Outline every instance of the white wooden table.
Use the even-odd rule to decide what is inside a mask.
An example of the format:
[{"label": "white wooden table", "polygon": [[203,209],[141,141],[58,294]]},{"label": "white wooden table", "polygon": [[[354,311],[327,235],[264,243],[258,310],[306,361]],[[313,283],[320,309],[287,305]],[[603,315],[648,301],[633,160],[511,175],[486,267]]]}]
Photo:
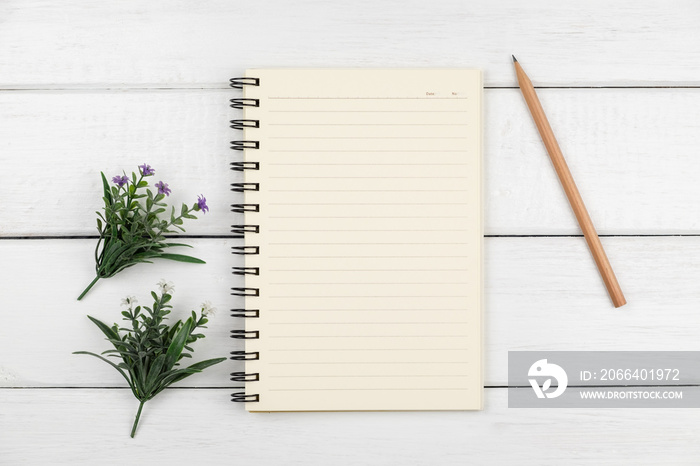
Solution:
[{"label": "white wooden table", "polygon": [[[8,0],[0,1],[0,294],[0,464],[179,464],[304,465],[565,464],[698,464],[700,457],[698,410],[639,409],[521,410],[507,408],[507,350],[700,350],[700,60],[700,3],[693,0],[474,2],[457,1],[186,1]],[[236,324],[225,310],[242,304],[227,292],[241,281],[229,273],[236,260],[226,252],[242,241],[231,236],[229,226],[242,220],[228,209],[235,196],[227,188],[238,176],[226,168],[235,155],[228,150],[228,120],[238,115],[227,103],[237,93],[226,82],[249,67],[480,67],[485,72],[486,256],[486,404],[483,412],[249,414],[228,400],[234,386],[227,374],[241,367],[229,360],[148,402],[135,440],[127,436],[138,404],[115,372],[97,360],[71,354],[72,350],[106,350],[104,340],[84,315],[117,321],[120,297],[130,294],[144,297],[161,276],[176,283],[176,307],[188,310],[207,298],[220,309],[197,353],[202,357],[224,356],[237,347],[227,334]],[[74,299],[93,276],[94,212],[100,208],[99,170],[112,173],[146,162],[173,188],[172,202],[192,202],[200,192],[206,194],[212,212],[188,227],[197,254],[209,263],[205,266],[158,264],[136,267],[98,285],[82,303]],[[517,87],[509,55],[515,54],[540,90],[540,96],[630,304],[613,310]]]}]

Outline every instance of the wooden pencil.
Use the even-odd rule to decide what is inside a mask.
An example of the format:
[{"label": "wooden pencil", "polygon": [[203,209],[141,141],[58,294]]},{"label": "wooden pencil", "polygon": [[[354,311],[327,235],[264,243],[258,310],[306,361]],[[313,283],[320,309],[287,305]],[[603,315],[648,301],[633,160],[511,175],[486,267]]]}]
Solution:
[{"label": "wooden pencil", "polygon": [[617,308],[626,304],[625,298],[579,192],[544,112],[531,81],[523,70],[517,59],[513,56],[514,64],[519,86],[545,146],[571,206],[606,287],[613,304]]}]

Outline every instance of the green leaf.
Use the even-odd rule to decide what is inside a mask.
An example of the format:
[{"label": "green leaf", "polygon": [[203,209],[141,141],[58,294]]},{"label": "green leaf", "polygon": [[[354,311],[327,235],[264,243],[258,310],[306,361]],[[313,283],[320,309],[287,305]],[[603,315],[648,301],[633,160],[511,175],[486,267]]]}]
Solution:
[{"label": "green leaf", "polygon": [[145,385],[146,390],[149,394],[156,386],[156,384],[161,375],[164,365],[166,361],[166,354],[160,354],[155,360],[152,364],[148,373]]},{"label": "green leaf", "polygon": [[103,357],[94,353],[85,351],[77,351],[72,354],[79,354],[90,355],[102,360],[107,363],[114,368],[124,377],[135,396],[136,394],[132,381],[129,379],[124,371],[114,363]]},{"label": "green leaf", "polygon": [[193,246],[187,244],[181,243],[165,243],[164,242],[163,247],[184,247],[193,248]]},{"label": "green leaf", "polygon": [[166,368],[170,370],[178,360],[182,352],[192,328],[192,320],[189,318],[175,336],[169,346],[166,353],[167,360],[166,361]]},{"label": "green leaf", "polygon": [[200,372],[209,367],[224,361],[227,359],[225,358],[214,358],[216,359],[211,359],[192,364],[186,368],[182,369],[183,373],[177,375],[170,383],[175,383],[195,373]]},{"label": "green leaf", "polygon": [[105,324],[99,320],[88,315],[87,317],[107,336],[108,340],[120,340],[118,333],[116,332],[110,327]]},{"label": "green leaf", "polygon": [[165,259],[182,262],[202,264],[205,264],[206,262],[200,259],[185,255],[177,254],[165,253],[161,253],[158,257]]},{"label": "green leaf", "polygon": [[104,196],[106,201],[108,201],[107,204],[111,204],[112,198],[110,191],[110,188],[106,178],[103,172],[101,172],[101,176],[103,184]]}]

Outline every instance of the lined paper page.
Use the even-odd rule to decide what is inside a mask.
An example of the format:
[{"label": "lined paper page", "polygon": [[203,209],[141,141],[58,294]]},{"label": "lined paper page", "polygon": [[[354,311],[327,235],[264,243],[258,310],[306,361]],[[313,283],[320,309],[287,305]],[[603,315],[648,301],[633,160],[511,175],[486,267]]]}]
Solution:
[{"label": "lined paper page", "polygon": [[260,79],[260,87],[246,86],[245,98],[260,99],[259,107],[246,109],[244,118],[260,120],[260,129],[246,129],[244,139],[261,141],[259,150],[245,150],[246,161],[260,161],[260,171],[245,171],[246,182],[260,183],[260,192],[246,192],[246,202],[260,205],[260,213],[246,213],[246,224],[260,225],[260,233],[247,235],[245,244],[260,247],[260,254],[246,256],[246,267],[260,267],[260,276],[246,276],[246,286],[260,289],[260,297],[246,297],[246,308],[261,310],[259,319],[246,319],[247,329],[261,332],[258,340],[246,340],[246,350],[260,352],[260,360],[246,362],[246,373],[260,373],[260,381],[248,383],[245,392],[259,394],[259,402],[246,404],[251,411],[377,410],[429,410],[480,409],[482,396],[481,333],[481,73],[475,70],[279,70],[257,69],[246,74]]}]

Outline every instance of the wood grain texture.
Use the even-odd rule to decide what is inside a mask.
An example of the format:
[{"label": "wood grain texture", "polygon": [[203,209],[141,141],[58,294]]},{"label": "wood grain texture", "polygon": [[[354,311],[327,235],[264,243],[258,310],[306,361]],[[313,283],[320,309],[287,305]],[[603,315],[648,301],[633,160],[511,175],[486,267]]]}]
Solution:
[{"label": "wood grain texture", "polygon": [[[612,260],[619,265],[617,273],[630,301],[624,309],[613,310],[583,238],[490,238],[486,239],[485,354],[485,382],[491,386],[507,386],[507,352],[517,350],[700,350],[700,341],[697,337],[700,318],[693,303],[700,302],[700,237],[672,237],[664,238],[602,238]],[[144,298],[162,276],[176,284],[175,309],[185,313],[208,298],[219,309],[197,351],[198,359],[224,356],[243,346],[229,338],[229,330],[242,324],[229,316],[228,309],[242,306],[241,298],[229,296],[229,287],[243,285],[241,278],[230,275],[231,266],[243,266],[242,261],[228,254],[230,246],[241,244],[240,240],[204,239],[193,240],[194,252],[208,262],[205,266],[164,263],[136,266],[111,279],[101,281],[81,303],[74,299],[92,277],[91,257],[94,240],[0,240],[0,256],[7,265],[0,270],[0,281],[4,312],[0,338],[0,387],[106,387],[125,386],[119,375],[99,360],[70,354],[75,350],[107,350],[107,343],[84,315],[89,314],[108,322],[119,321],[120,299],[129,293]],[[182,386],[231,387],[229,372],[243,370],[240,362],[227,361],[184,381]],[[32,328],[26,339],[17,335]],[[32,293],[29,283],[41,291]]]},{"label": "wood grain texture", "polygon": [[222,87],[233,74],[239,75],[247,67],[279,66],[286,67],[453,67],[476,66],[484,68],[486,86],[514,86],[510,53],[539,66],[532,78],[540,85],[566,86],[699,85],[700,42],[697,21],[700,6],[692,0],[674,0],[661,3],[650,0],[559,2],[541,0],[524,3],[515,0],[488,2],[397,0],[361,0],[337,2],[306,0],[289,5],[285,0],[253,1],[202,0],[197,2],[157,0],[146,3],[128,0],[106,4],[98,0],[74,0],[53,4],[40,0],[11,0],[0,3],[0,85],[5,88],[126,87]]},{"label": "wood grain texture", "polygon": [[[229,212],[229,204],[243,198],[229,191],[229,183],[241,181],[240,173],[228,171],[228,164],[238,156],[227,145],[240,133],[229,128],[227,121],[241,114],[228,107],[228,99],[239,94],[235,91],[208,90],[204,91],[45,91],[0,92],[0,147],[4,169],[0,173],[0,186],[9,202],[0,203],[0,236],[96,234],[94,211],[101,207],[99,169],[111,174],[147,162],[158,169],[155,179],[167,181],[174,192],[168,201],[194,202],[198,193],[206,194],[211,212],[186,226],[188,234],[228,235],[230,225],[242,222],[242,216]],[[700,89],[631,90],[607,89],[590,90],[546,89],[538,92],[599,234],[675,234],[700,233],[700,222],[692,215],[700,192],[696,174],[700,172],[700,122],[696,116],[700,101]],[[485,145],[486,233],[490,235],[537,234],[581,234],[518,89],[485,91]]]},{"label": "wood grain texture", "polygon": [[[700,234],[697,212],[700,133],[700,89],[588,89],[592,86],[699,86],[700,30],[696,27],[700,6],[695,0],[586,2],[540,0],[487,2],[397,0],[332,2],[318,0],[178,1],[6,0],[0,3],[0,237],[94,234],[94,211],[100,208],[98,170],[113,171],[149,162],[173,190],[172,201],[191,201],[204,192],[213,210],[187,229],[194,235],[225,235],[238,218],[227,210],[236,198],[227,185],[240,180],[226,168],[234,156],[226,147],[235,134],[226,122],[240,114],[228,108],[228,99],[239,94],[226,87],[228,78],[252,67],[481,67],[487,86],[516,86],[509,54],[525,59],[534,85],[583,88],[539,90],[539,95],[600,234]],[[237,260],[226,251],[237,239],[191,240],[207,266],[160,263],[133,269],[98,285],[82,304],[74,299],[92,277],[92,240],[1,240],[0,245],[0,387],[0,395],[0,464],[114,464],[137,463],[273,465],[286,464],[696,464],[699,452],[695,410],[509,410],[504,389],[488,389],[483,413],[302,413],[253,416],[229,402],[229,372],[240,368],[229,361],[186,381],[190,388],[170,390],[147,405],[136,440],[127,438],[137,405],[126,389],[85,389],[123,385],[118,376],[99,361],[69,354],[76,349],[99,350],[105,343],[84,314],[114,319],[120,298],[127,293],[143,296],[161,276],[176,282],[176,304],[186,310],[209,298],[220,308],[197,355],[212,358],[237,347],[227,334],[235,324],[225,310],[238,304],[227,292],[239,279],[229,274]],[[504,386],[507,350],[699,350],[700,237],[602,238],[630,304],[613,311],[582,238],[524,238],[486,239],[486,381]],[[517,89],[485,91],[486,234],[494,235],[571,235],[579,230]]]},{"label": "wood grain texture", "polygon": [[244,464],[249,466],[326,464],[343,465],[445,465],[490,464],[546,465],[577,464],[616,465],[695,464],[700,452],[696,431],[687,427],[697,422],[696,410],[640,409],[508,409],[506,389],[487,389],[484,412],[275,413],[252,414],[229,402],[227,390],[168,390],[145,406],[135,439],[127,437],[137,405],[129,390],[0,390],[1,428],[0,446],[5,464],[39,465],[50,464],[121,465],[136,458],[139,464],[160,463],[167,457],[172,464]]}]

